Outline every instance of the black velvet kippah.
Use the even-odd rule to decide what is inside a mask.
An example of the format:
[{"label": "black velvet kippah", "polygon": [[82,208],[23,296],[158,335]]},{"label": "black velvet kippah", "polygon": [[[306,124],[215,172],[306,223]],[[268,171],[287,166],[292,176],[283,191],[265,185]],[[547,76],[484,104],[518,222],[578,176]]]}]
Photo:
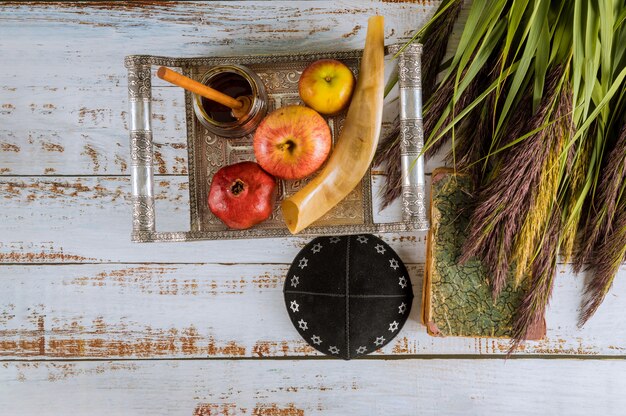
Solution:
[{"label": "black velvet kippah", "polygon": [[324,354],[348,360],[375,351],[390,342],[399,332],[409,315],[413,294],[408,272],[397,254],[382,240],[372,235],[359,235],[316,238],[301,250],[290,267],[284,286],[284,295],[287,309],[293,324],[303,338],[313,347]]}]

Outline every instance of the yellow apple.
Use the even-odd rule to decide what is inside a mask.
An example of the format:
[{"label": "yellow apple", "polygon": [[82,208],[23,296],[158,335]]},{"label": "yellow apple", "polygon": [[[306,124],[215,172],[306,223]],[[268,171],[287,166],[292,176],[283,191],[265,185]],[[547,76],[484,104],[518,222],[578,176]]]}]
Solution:
[{"label": "yellow apple", "polygon": [[299,94],[304,103],[318,112],[322,114],[330,115],[338,113],[348,106],[354,88],[355,82],[354,76],[352,72],[346,65],[339,61],[330,59],[322,59],[314,62],[307,67],[300,76],[299,83]]}]

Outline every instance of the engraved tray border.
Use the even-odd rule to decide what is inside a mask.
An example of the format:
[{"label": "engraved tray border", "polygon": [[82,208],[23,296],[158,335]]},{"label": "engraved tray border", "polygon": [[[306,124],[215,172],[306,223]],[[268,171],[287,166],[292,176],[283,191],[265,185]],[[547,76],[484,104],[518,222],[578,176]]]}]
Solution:
[{"label": "engraved tray border", "polygon": [[[271,55],[254,55],[188,58],[175,58],[145,55],[133,55],[125,57],[125,65],[128,70],[128,87],[130,111],[131,182],[132,188],[131,197],[133,218],[132,241],[137,242],[179,241],[289,237],[327,235],[340,235],[360,233],[378,233],[415,231],[428,229],[428,222],[422,214],[418,217],[404,216],[403,221],[388,223],[373,223],[371,179],[370,169],[362,182],[364,218],[365,224],[321,226],[309,227],[296,235],[292,235],[287,228],[252,228],[244,230],[217,230],[193,231],[198,214],[195,175],[195,159],[196,139],[189,114],[193,112],[190,93],[185,94],[188,150],[191,231],[167,232],[156,232],[156,225],[153,186],[153,151],[151,121],[151,66],[181,67],[188,75],[191,68],[231,63],[246,65],[258,63],[265,64],[324,59],[353,59],[359,63],[363,50],[350,50],[348,51]],[[402,200],[405,211],[410,204],[414,204],[415,192],[409,194],[403,190]],[[418,134],[413,134],[410,139],[420,139],[419,146],[423,140],[420,115]],[[421,182],[417,187],[417,196],[423,203],[424,197],[424,187]],[[401,82],[404,74],[400,70]]]}]

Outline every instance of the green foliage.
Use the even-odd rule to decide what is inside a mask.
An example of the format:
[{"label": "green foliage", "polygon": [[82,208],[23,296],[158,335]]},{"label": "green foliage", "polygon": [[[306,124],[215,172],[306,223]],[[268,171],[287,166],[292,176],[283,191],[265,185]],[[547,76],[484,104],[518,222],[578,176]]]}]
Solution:
[{"label": "green foliage", "polygon": [[[625,218],[623,198],[615,185],[626,181],[626,144],[626,11],[626,0],[475,0],[471,3],[457,47],[425,109],[425,125],[432,127],[427,133],[425,151],[439,148],[444,141],[452,141],[451,161],[463,160],[464,165],[454,168],[472,173],[479,188],[475,196],[476,209],[470,223],[470,233],[475,246],[466,246],[463,258],[478,256],[493,274],[518,258],[531,259],[525,268],[529,286],[539,293],[529,293],[526,309],[520,307],[516,332],[518,341],[526,336],[529,323],[544,313],[552,286],[550,273],[562,248],[567,258],[576,250],[604,259],[604,264],[616,265],[623,261],[626,243],[613,235],[598,236],[598,229],[612,231],[616,218]],[[592,272],[599,276],[587,292],[593,299],[585,303],[586,319],[594,311],[613,280],[605,275],[616,267],[597,266]],[[436,14],[412,40],[427,41],[449,8],[459,5],[461,0],[444,0]],[[532,183],[522,190],[507,189],[506,183],[524,183],[516,173],[516,167]],[[489,128],[475,129],[486,111],[490,118]],[[482,149],[479,154],[459,154],[467,149]],[[495,295],[503,282],[492,282]],[[473,140],[481,145],[467,147]],[[469,169],[478,163],[482,169]],[[533,157],[531,164],[523,157]]]}]

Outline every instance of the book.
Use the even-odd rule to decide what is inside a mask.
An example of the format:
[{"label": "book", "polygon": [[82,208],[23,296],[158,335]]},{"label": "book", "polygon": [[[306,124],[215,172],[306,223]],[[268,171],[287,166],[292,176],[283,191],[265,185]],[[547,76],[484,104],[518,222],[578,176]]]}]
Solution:
[{"label": "book", "polygon": [[[472,183],[469,177],[455,174],[451,169],[437,169],[432,173],[431,196],[431,228],[428,235],[427,254],[422,303],[422,318],[429,334],[436,336],[453,336],[507,338],[511,336],[515,314],[525,293],[524,284],[516,285],[513,278],[509,278],[506,286],[495,301],[492,296],[490,281],[479,259],[472,259],[461,265],[457,260],[466,239],[471,210]],[[545,322],[533,329],[531,339],[540,339],[545,335],[546,329]]]}]

